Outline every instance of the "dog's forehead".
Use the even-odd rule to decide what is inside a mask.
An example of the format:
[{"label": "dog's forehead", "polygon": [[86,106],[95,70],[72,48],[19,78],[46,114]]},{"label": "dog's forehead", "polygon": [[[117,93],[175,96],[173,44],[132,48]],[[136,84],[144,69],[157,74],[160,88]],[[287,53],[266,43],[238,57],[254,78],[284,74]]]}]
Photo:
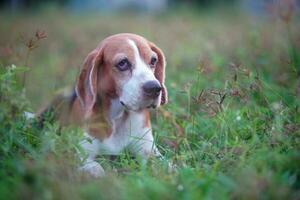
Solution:
[{"label": "dog's forehead", "polygon": [[147,59],[153,53],[149,45],[149,42],[144,38],[143,37],[132,34],[118,34],[105,39],[103,42],[104,50],[104,55],[107,60],[112,60],[116,54],[124,54],[130,59],[134,59],[134,57],[136,49],[137,49],[139,54],[142,58]]}]

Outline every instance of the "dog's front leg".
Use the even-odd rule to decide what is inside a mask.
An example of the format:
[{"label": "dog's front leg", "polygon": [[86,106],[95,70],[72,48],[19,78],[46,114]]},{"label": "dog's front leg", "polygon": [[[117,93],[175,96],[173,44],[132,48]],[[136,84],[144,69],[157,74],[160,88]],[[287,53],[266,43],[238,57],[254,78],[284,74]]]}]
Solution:
[{"label": "dog's front leg", "polygon": [[87,154],[87,158],[82,158],[83,163],[82,164],[79,169],[80,170],[87,173],[92,176],[95,177],[103,177],[105,174],[104,170],[100,164],[94,160],[96,156],[99,152],[99,141],[95,138],[92,137],[85,133],[86,139],[81,142],[80,144],[83,149]]},{"label": "dog's front leg", "polygon": [[154,142],[154,140],[151,129],[150,129],[143,131],[143,134],[136,136],[132,136],[132,140],[130,148],[131,152],[136,155],[141,157],[142,159],[147,160],[148,160],[149,157],[155,157],[159,159],[163,159],[163,157],[156,146]]},{"label": "dog's front leg", "polygon": [[147,161],[149,158],[154,157],[162,161],[165,161],[167,162],[168,166],[168,172],[170,173],[176,171],[176,165],[169,161],[166,161],[165,159],[163,155],[160,152],[155,144],[151,129],[149,130],[142,135],[143,136],[137,137],[135,138],[131,149],[134,154],[139,156],[145,161]]}]

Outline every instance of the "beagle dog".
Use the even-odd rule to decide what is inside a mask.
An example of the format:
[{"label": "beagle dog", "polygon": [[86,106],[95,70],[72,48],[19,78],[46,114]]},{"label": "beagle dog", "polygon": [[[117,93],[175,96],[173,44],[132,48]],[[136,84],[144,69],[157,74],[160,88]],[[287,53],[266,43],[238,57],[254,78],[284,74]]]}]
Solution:
[{"label": "beagle dog", "polygon": [[109,37],[103,40],[96,49],[89,53],[84,62],[83,66],[77,79],[74,91],[72,95],[63,95],[59,96],[52,102],[51,106],[41,112],[40,117],[50,109],[54,111],[54,116],[62,125],[73,124],[78,125],[83,129],[87,139],[81,142],[81,145],[88,155],[80,169],[96,177],[104,175],[104,171],[100,164],[93,159],[99,154],[103,154],[116,155],[126,148],[134,154],[146,159],[151,156],[162,157],[155,144],[151,129],[149,108],[156,108],[167,103],[167,91],[164,83],[165,77],[165,69],[166,63],[164,54],[155,44],[138,35],[126,33],[121,33]]}]

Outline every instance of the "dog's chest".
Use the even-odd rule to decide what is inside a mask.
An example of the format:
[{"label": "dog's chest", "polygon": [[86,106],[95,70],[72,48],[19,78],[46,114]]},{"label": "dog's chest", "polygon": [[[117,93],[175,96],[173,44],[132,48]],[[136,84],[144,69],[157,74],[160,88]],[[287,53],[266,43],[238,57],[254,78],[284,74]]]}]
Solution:
[{"label": "dog's chest", "polygon": [[127,113],[127,116],[123,116],[119,118],[112,120],[112,134],[107,138],[102,141],[99,141],[99,152],[102,154],[110,154],[110,155],[122,153],[120,152],[126,148],[133,148],[138,141],[144,139],[142,138],[150,132],[151,132],[151,128],[145,126],[145,115],[142,113],[129,112],[131,113]]}]

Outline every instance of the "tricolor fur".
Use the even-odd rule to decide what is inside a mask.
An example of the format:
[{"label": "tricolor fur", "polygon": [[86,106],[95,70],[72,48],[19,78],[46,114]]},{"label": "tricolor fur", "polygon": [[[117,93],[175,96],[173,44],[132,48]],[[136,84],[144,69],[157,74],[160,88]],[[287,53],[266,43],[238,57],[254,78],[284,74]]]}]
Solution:
[{"label": "tricolor fur", "polygon": [[145,159],[152,155],[157,156],[161,156],[154,143],[151,128],[149,108],[156,108],[167,103],[167,91],[164,84],[165,74],[165,58],[161,50],[156,46],[142,37],[134,34],[118,34],[109,37],[102,41],[99,46],[90,53],[85,60],[75,86],[75,93],[68,98],[60,97],[55,100],[51,107],[55,110],[55,115],[62,124],[77,124],[81,126],[89,140],[83,141],[81,144],[89,155],[81,169],[86,171],[95,176],[101,176],[104,172],[102,168],[94,159],[97,154],[118,154],[125,148],[130,149],[132,153],[140,155]]}]

